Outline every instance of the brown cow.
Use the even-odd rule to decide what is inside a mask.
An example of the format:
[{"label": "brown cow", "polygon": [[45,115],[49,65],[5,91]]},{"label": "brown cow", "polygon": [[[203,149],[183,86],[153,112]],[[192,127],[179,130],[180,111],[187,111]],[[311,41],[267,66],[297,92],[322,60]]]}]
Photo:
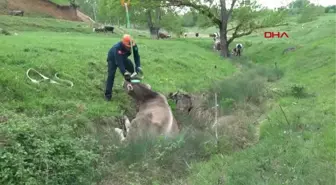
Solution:
[{"label": "brown cow", "polygon": [[114,27],[112,26],[100,26],[102,27],[94,28],[93,27],[93,32],[112,32],[113,34],[114,30]]},{"label": "brown cow", "polygon": [[24,11],[20,10],[11,10],[13,11],[9,11],[9,15],[18,16],[23,16],[24,15]]},{"label": "brown cow", "polygon": [[119,128],[115,128],[115,131],[120,135],[121,141],[128,140],[128,139],[132,140],[139,136],[154,135],[163,135],[169,137],[179,133],[180,130],[165,96],[157,92],[153,91],[149,85],[140,83],[133,83],[125,81],[123,85],[124,89],[127,91],[128,95],[132,97],[137,103],[139,107],[135,118],[130,122],[126,116],[124,117],[126,130],[125,132],[126,138],[124,135],[124,131]]},{"label": "brown cow", "polygon": [[170,38],[172,37],[168,34],[162,33],[160,32],[158,35],[158,37],[162,39]]},{"label": "brown cow", "polygon": [[214,41],[218,40],[219,38],[219,33],[215,32],[217,33],[209,34],[209,37],[212,37]]}]

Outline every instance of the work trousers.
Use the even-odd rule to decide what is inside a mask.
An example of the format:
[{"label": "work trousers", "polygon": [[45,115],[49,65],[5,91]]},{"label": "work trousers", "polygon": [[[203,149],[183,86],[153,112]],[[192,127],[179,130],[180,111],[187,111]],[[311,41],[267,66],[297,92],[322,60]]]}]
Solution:
[{"label": "work trousers", "polygon": [[[113,98],[112,97],[112,89],[114,84],[115,74],[118,67],[118,66],[115,60],[111,61],[107,61],[108,67],[108,74],[106,84],[105,97],[109,99]],[[134,66],[131,60],[130,59],[126,59],[122,62],[124,62],[125,69],[132,74],[134,73]]]}]

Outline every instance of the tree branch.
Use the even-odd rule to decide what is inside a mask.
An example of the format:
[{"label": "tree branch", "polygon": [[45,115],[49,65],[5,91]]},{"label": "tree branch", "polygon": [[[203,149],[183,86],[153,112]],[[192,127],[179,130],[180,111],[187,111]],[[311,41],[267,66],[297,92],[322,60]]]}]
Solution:
[{"label": "tree branch", "polygon": [[237,0],[232,0],[232,2],[230,8],[228,12],[228,17],[230,17],[232,13],[233,9],[234,6]]},{"label": "tree branch", "polygon": [[206,16],[213,22],[219,26],[221,26],[222,23],[220,19],[219,19],[211,12],[209,7],[204,5],[198,5],[189,1],[179,0],[168,0],[171,7],[172,6],[176,6],[178,7],[185,6],[193,8],[197,10],[201,13]]},{"label": "tree branch", "polygon": [[236,29],[234,28],[229,28],[231,29],[227,29],[227,33],[228,32]]},{"label": "tree branch", "polygon": [[234,34],[236,33],[232,34],[232,37],[228,40],[227,44],[229,45],[234,39],[247,35],[251,34],[253,31],[254,30],[249,30],[249,31],[238,34]]},{"label": "tree branch", "polygon": [[226,0],[220,0],[220,6],[224,9],[225,13],[227,11],[226,6]]}]

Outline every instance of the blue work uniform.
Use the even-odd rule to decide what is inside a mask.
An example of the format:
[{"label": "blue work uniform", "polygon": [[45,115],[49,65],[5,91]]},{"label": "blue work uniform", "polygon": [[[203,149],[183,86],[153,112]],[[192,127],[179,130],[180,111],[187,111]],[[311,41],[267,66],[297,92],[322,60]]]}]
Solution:
[{"label": "blue work uniform", "polygon": [[[120,41],[111,48],[108,52],[107,60],[108,66],[108,74],[105,93],[105,98],[110,99],[112,98],[112,89],[113,87],[116,70],[118,67],[122,75],[127,71],[131,73],[131,74],[134,73],[134,67],[131,60],[127,58],[131,55],[131,53],[130,49],[125,48],[121,41]],[[136,72],[140,72],[138,70],[140,66],[140,57],[136,43],[133,47],[133,51],[134,59],[136,67]]]}]

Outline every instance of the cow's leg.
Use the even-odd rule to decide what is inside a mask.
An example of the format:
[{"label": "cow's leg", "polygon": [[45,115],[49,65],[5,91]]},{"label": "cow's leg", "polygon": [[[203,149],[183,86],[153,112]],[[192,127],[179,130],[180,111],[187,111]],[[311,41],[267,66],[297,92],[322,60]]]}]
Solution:
[{"label": "cow's leg", "polygon": [[126,136],[129,132],[129,130],[131,126],[131,124],[127,116],[124,116],[124,122],[126,130]]},{"label": "cow's leg", "polygon": [[131,125],[131,124],[127,116],[124,116],[124,124],[126,129],[125,133],[123,129],[118,128],[114,128],[115,132],[119,135],[121,141],[123,141],[127,138],[123,135],[125,134],[127,136],[129,132]]},{"label": "cow's leg", "polygon": [[115,131],[119,136],[121,141],[124,141],[125,139],[125,137],[123,133],[123,130],[119,128],[116,128],[114,129]]}]

